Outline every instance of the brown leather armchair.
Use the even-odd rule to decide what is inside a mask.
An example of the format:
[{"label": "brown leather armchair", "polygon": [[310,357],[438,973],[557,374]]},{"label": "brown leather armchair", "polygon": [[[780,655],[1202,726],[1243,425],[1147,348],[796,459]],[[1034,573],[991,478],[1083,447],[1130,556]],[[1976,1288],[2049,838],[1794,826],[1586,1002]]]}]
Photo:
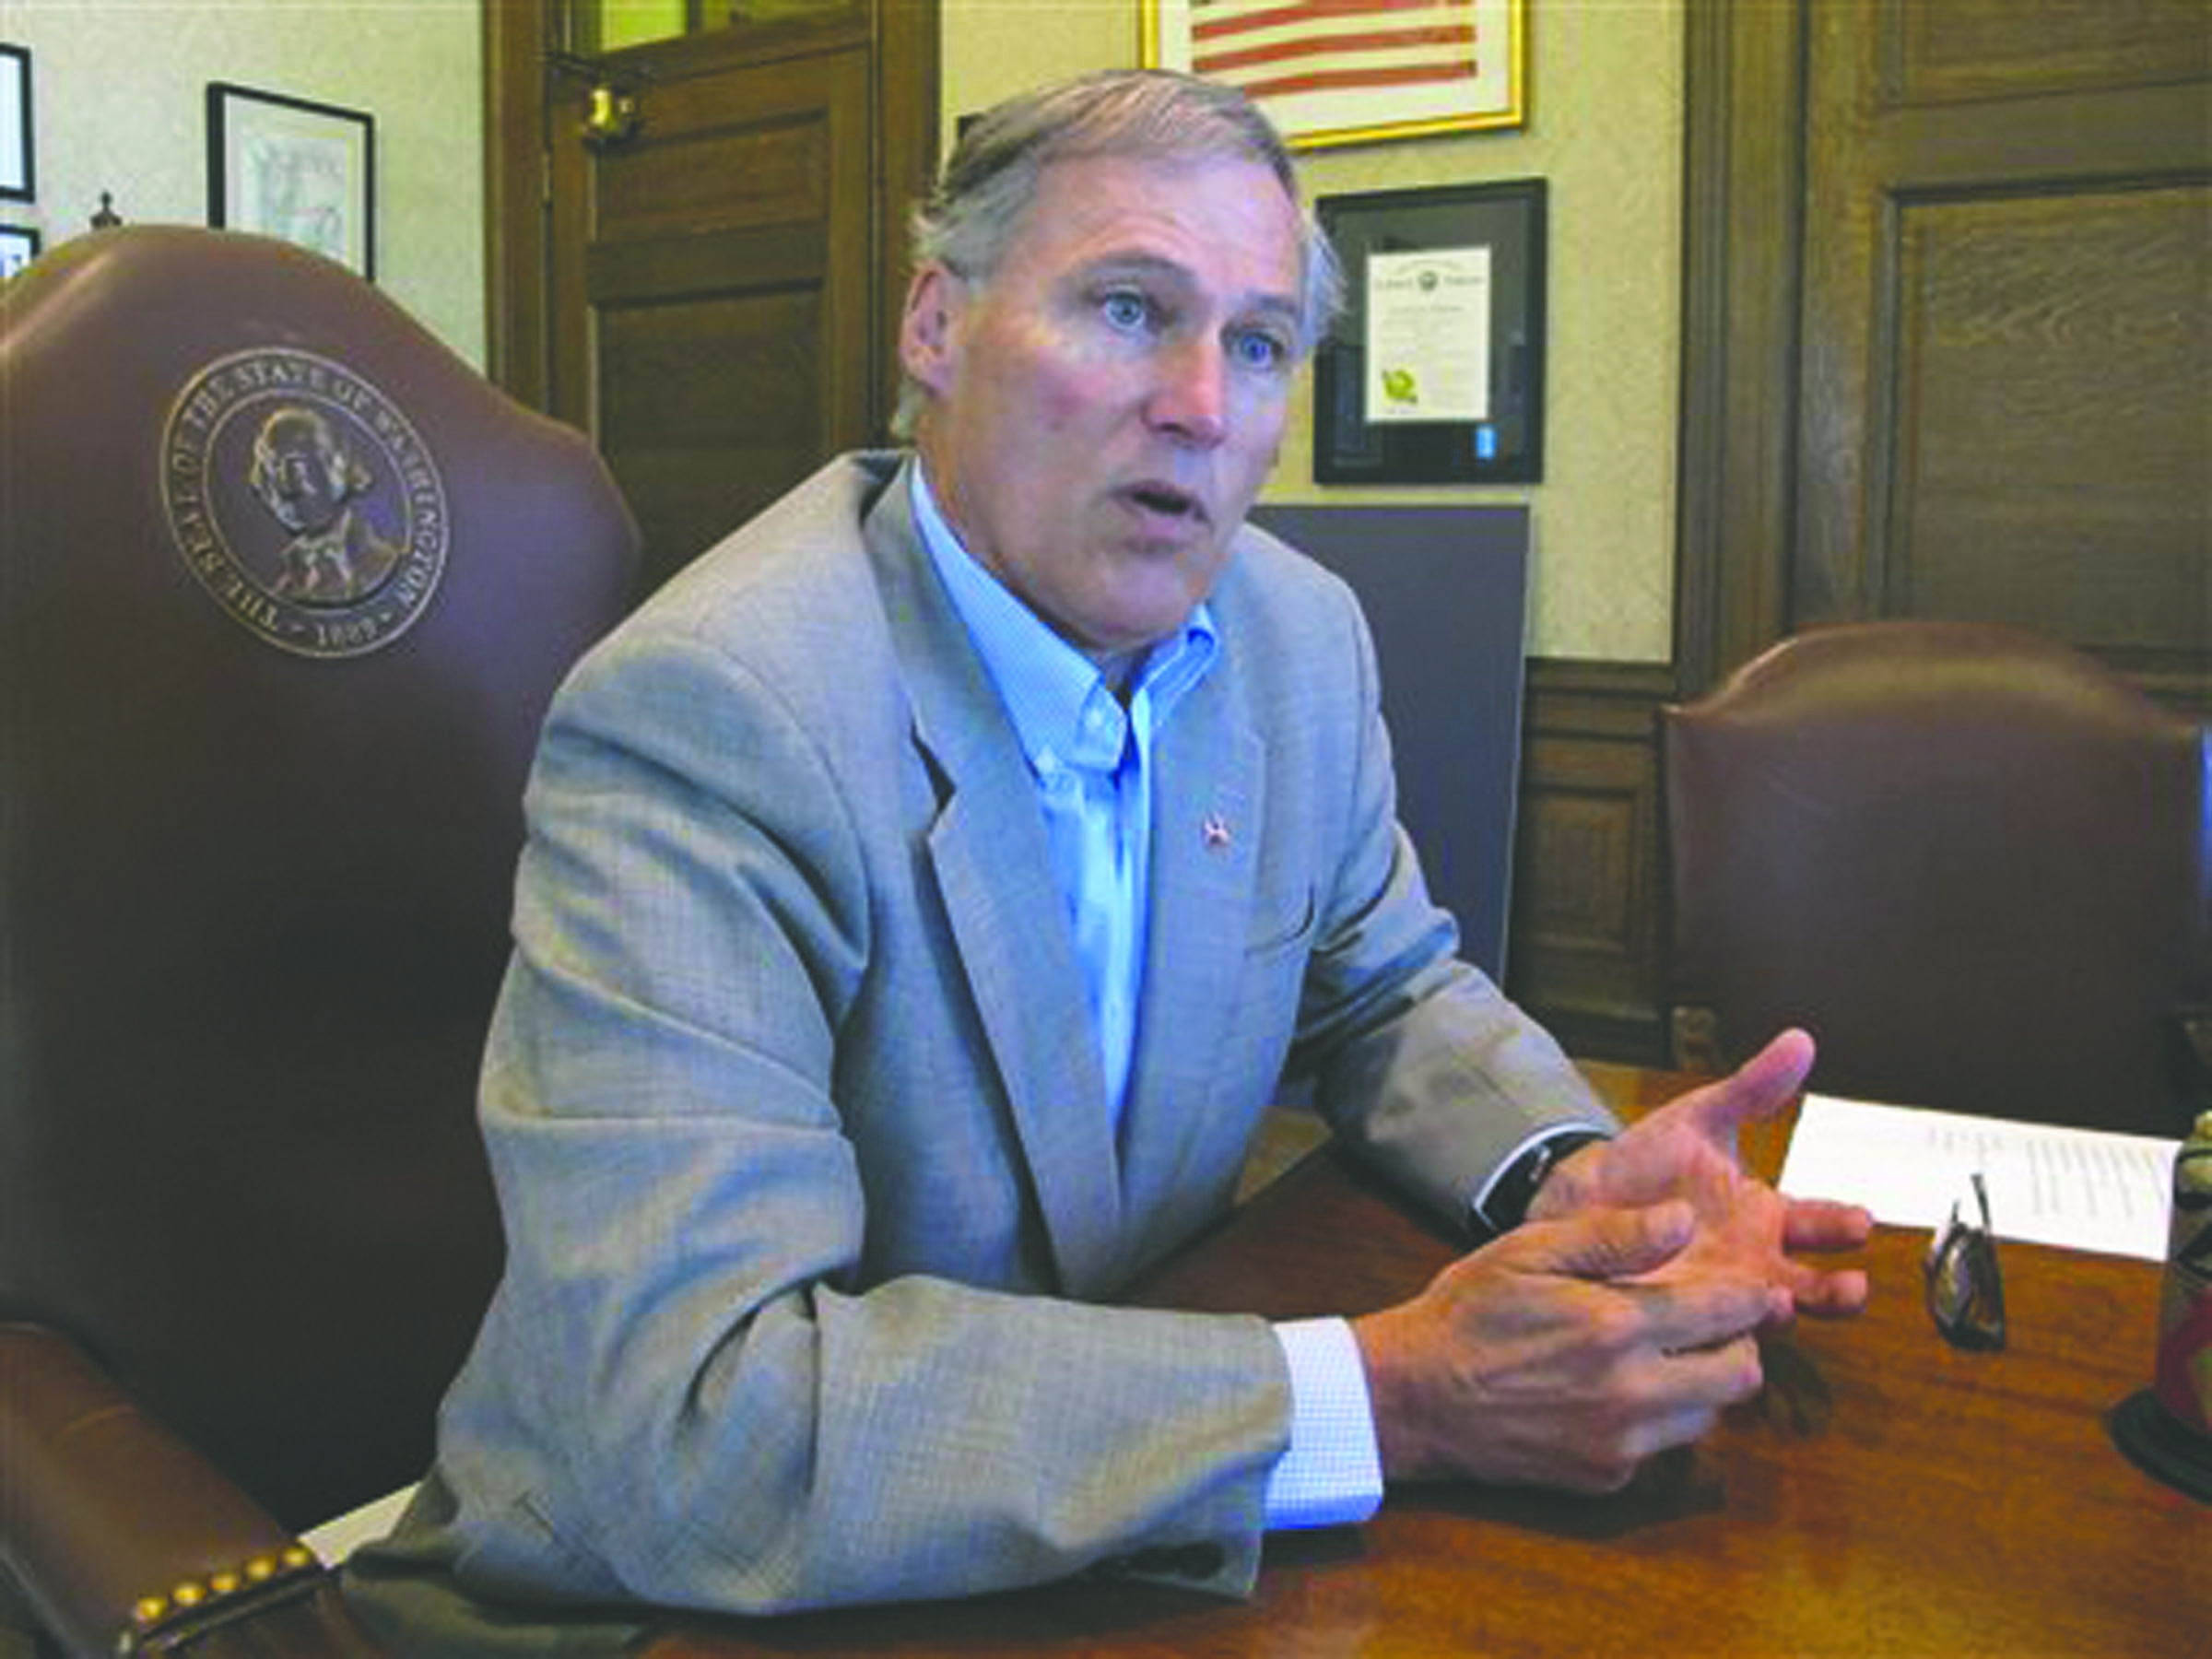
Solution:
[{"label": "brown leather armchair", "polygon": [[2068,646],[1999,626],[1888,620],[1821,629],[1779,643],[1699,702],[1662,712],[1663,789],[1671,874],[1668,955],[1676,1064],[1706,1071],[1735,1063],[1783,1025],[1804,1024],[1820,1041],[1814,1087],[1863,1099],[2178,1136],[2204,1098],[2205,1058],[2212,1041],[2212,852],[2206,734]]},{"label": "brown leather armchair", "polygon": [[133,227],[65,243],[0,292],[0,1558],[51,1641],[73,1652],[345,1653],[366,1651],[295,1531],[407,1483],[429,1464],[436,1404],[464,1354],[499,1269],[501,1239],[472,1114],[482,1038],[503,963],[523,784],[542,712],[560,675],[622,609],[637,552],[636,526],[585,440],[512,404],[378,291],[331,263],[255,236]]}]

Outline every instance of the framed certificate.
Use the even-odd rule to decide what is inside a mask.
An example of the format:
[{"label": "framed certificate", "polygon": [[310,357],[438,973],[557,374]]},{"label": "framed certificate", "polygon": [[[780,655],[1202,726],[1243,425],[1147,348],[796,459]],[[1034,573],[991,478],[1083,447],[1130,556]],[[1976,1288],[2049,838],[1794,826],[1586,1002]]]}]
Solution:
[{"label": "framed certificate", "polygon": [[1390,191],[1324,197],[1315,206],[1346,269],[1347,310],[1315,358],[1313,474],[1317,482],[1396,484],[1540,481],[1542,473],[1546,215],[1546,182],[1531,179],[1485,184]]}]

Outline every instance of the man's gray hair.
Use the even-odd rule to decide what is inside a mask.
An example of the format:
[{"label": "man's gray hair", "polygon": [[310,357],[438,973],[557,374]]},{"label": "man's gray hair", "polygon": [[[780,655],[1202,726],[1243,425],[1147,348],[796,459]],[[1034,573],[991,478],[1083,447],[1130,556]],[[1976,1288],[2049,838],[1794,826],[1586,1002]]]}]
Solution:
[{"label": "man's gray hair", "polygon": [[[1079,158],[1112,157],[1163,161],[1239,159],[1257,162],[1273,171],[1300,214],[1302,235],[1301,352],[1311,352],[1325,334],[1341,302],[1343,281],[1337,259],[1301,193],[1290,152],[1265,116],[1234,88],[1169,70],[1100,72],[1011,99],[979,117],[958,143],[935,190],[912,214],[912,254],[915,269],[935,263],[972,282],[986,283],[1007,253],[1048,164]],[[903,381],[892,431],[910,438],[927,394],[909,377]]]}]

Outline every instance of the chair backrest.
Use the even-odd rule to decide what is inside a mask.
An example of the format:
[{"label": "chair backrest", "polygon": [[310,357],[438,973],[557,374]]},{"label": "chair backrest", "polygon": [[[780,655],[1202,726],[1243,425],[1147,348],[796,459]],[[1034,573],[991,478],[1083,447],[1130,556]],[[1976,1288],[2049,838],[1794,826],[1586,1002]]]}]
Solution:
[{"label": "chair backrest", "polygon": [[1888,620],[1816,630],[1776,645],[1700,701],[1662,712],[1663,788],[1670,867],[1668,969],[1680,1064],[1700,1034],[1731,1064],[1785,1024],[1806,1025],[1821,1045],[1814,1088],[1898,1103],[2167,1135],[2185,1134],[2197,1079],[2182,1025],[2212,1004],[2212,877],[2206,734],[2070,647],[1999,626]]},{"label": "chair backrest", "polygon": [[65,243],[0,292],[0,1319],[55,1324],[290,1526],[305,1525],[416,1477],[429,1459],[435,1406],[465,1350],[499,1269],[501,1239],[472,1112],[483,1036],[504,959],[522,791],[542,712],[560,675],[620,613],[637,552],[634,523],[582,437],[519,407],[365,281],[287,244],[235,233],[135,226]]}]

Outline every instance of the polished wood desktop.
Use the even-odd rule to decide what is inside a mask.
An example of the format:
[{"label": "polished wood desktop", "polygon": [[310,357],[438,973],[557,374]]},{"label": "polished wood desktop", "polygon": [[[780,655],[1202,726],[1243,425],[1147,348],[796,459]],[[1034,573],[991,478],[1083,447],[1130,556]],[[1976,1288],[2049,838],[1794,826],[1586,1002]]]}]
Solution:
[{"label": "polished wood desktop", "polygon": [[[1081,1583],[957,1604],[867,1609],[667,1630],[648,1650],[657,1659],[727,1659],[767,1654],[1282,1655],[1595,1654],[1806,1655],[2178,1655],[2203,1652],[2212,1634],[2212,1510],[2139,1472],[2112,1442],[2106,1415],[2150,1377],[2159,1272],[2154,1265],[2010,1243],[2001,1247],[2011,1341],[2001,1353],[1958,1352],[1938,1339],[1920,1300],[1925,1233],[1882,1228],[1865,1253],[1875,1298],[1861,1319],[1804,1324],[1767,1344],[1768,1390],[1700,1446],[1655,1461],[1625,1493],[1599,1500],[1448,1486],[1396,1490],[1366,1526],[1270,1538],[1255,1597],[1237,1604],[1148,1584]],[[1310,1157],[1140,1289],[1146,1302],[1285,1317],[1366,1311],[1404,1297],[1451,1257],[1453,1243],[1416,1221],[1335,1153]],[[1686,1079],[1593,1065],[1598,1086],[1629,1116],[1669,1097]],[[1770,1177],[1777,1171],[1788,1126],[1753,1135],[1747,1155]]]}]

